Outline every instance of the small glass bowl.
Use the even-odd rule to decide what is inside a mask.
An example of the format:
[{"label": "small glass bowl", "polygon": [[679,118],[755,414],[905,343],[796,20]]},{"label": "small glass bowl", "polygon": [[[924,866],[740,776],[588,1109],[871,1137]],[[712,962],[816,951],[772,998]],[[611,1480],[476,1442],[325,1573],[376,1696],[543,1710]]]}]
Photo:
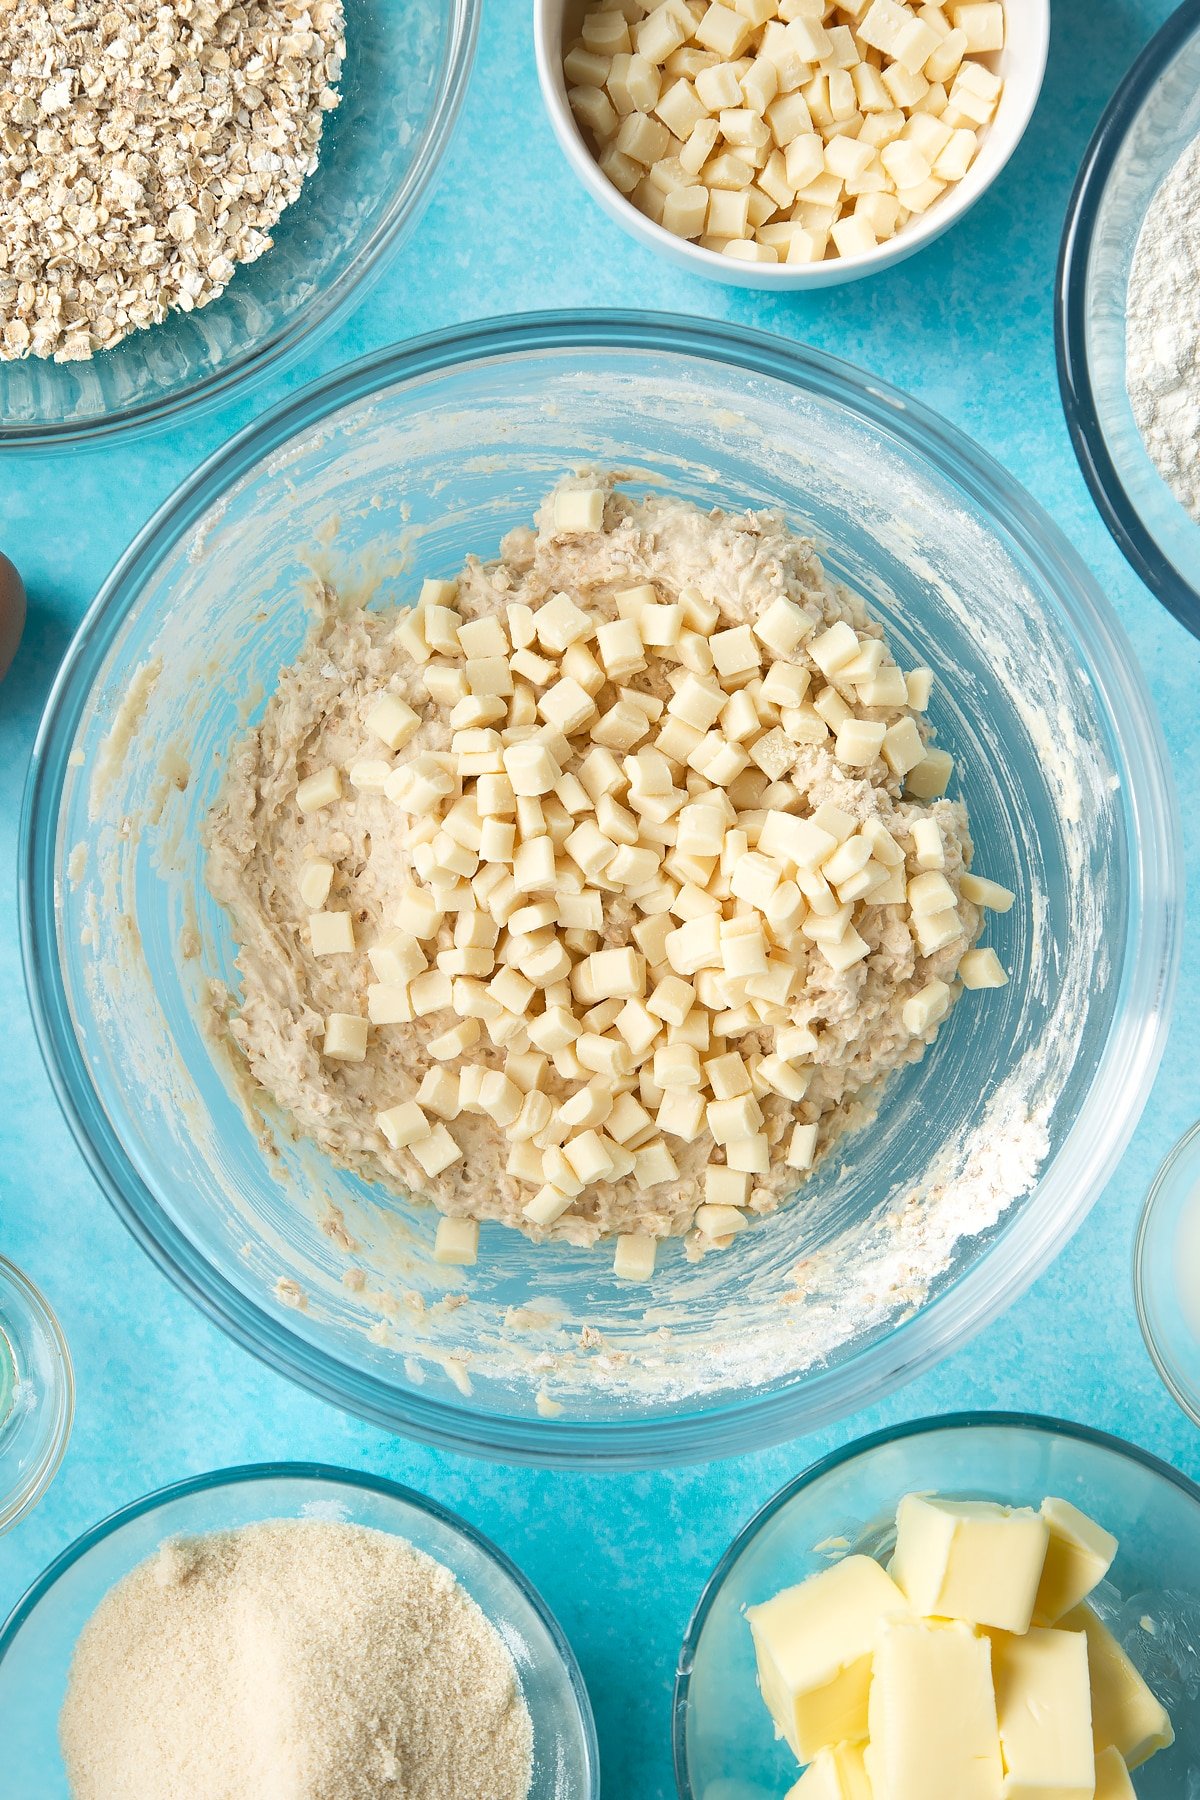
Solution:
[{"label": "small glass bowl", "polygon": [[1110,102],[1086,152],[1068,210],[1058,265],[1055,322],[1060,389],[1073,446],[1087,484],[1109,531],[1143,582],[1187,629],[1200,637],[1200,528],[1164,481],[1145,448],[1126,389],[1126,299],[1130,270],[1139,233],[1155,191],[1200,129],[1200,0],[1185,0],[1138,57]]},{"label": "small glass bowl", "polygon": [[675,1770],[680,1800],[779,1800],[799,1773],[790,1749],[777,1740],[756,1683],[753,1644],[743,1612],[854,1550],[879,1555],[893,1543],[895,1507],[904,1494],[921,1490],[1037,1507],[1048,1494],[1065,1499],[1092,1515],[1121,1540],[1117,1558],[1094,1602],[1171,1714],[1177,1742],[1137,1771],[1139,1800],[1180,1800],[1195,1793],[1200,1763],[1200,1488],[1161,1461],[1118,1439],[1075,1424],[1020,1414],[982,1413],[911,1422],[860,1440],[823,1460],[778,1492],[736,1537],[707,1584],[685,1635],[676,1678],[673,1721]]},{"label": "small glass bowl", "polygon": [[179,418],[180,409],[217,400],[237,383],[294,354],[331,326],[417,221],[465,95],[482,0],[345,0],[347,58],[339,88],[343,99],[324,122],[317,168],[273,231],[273,246],[257,262],[238,268],[226,292],[202,310],[177,313],[84,362],[59,364],[37,358],[0,363],[0,448],[76,442]]},{"label": "small glass bowl", "polygon": [[1139,1321],[1146,1346],[1160,1377],[1179,1406],[1200,1426],[1200,1127],[1198,1123],[1179,1141],[1163,1163],[1151,1187],[1140,1220],[1134,1251],[1134,1288]]},{"label": "small glass bowl", "polygon": [[495,1546],[456,1516],[401,1485],[370,1475],[315,1464],[280,1463],[221,1470],[167,1487],[120,1510],[78,1538],[34,1583],[0,1631],[0,1734],[10,1791],[50,1800],[69,1800],[56,1726],[75,1645],[83,1626],[112,1586],[173,1536],[225,1531],[265,1520],[316,1518],[365,1526],[399,1535],[449,1568],[499,1631],[513,1659],[534,1726],[534,1772],[528,1800],[599,1800],[598,1753],[590,1704],[577,1662],[556,1621],[527,1579]]},{"label": "small glass bowl", "polygon": [[71,1429],[74,1407],[74,1380],[68,1348],[56,1318],[38,1289],[12,1264],[0,1256],[0,1532],[6,1531],[31,1509],[45,1493],[61,1464]]}]

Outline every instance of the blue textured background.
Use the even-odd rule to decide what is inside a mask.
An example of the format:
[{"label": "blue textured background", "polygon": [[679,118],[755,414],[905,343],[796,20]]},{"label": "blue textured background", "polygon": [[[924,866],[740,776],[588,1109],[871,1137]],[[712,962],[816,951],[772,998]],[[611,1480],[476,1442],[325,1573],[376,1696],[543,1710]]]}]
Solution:
[{"label": "blue textured background", "polygon": [[1138,1336],[1131,1295],[1130,1244],[1140,1202],[1160,1158],[1199,1111],[1200,971],[1187,951],[1176,1022],[1154,1095],[1122,1167],[1074,1243],[1020,1304],[968,1348],[885,1404],[820,1437],[728,1463],[621,1477],[536,1473],[441,1455],[365,1428],[268,1373],[192,1310],[132,1244],[87,1173],[52,1100],[28,1019],[19,965],[13,875],[21,784],[40,709],[64,647],[86,605],[129,538],[198,460],[292,385],[385,342],[483,314],[550,306],[632,305],[741,320],[817,345],[882,374],[955,420],[1040,497],[1094,570],[1127,626],[1155,692],[1183,793],[1189,878],[1200,870],[1200,648],[1140,588],[1098,522],[1071,455],[1054,378],[1051,297],[1057,244],[1068,193],[1087,139],[1125,67],[1170,9],[1164,0],[1056,0],[1050,74],[1029,133],[999,182],[961,225],[904,266],[851,286],[781,299],[712,286],[675,272],[629,241],[579,190],[553,140],[538,97],[525,4],[490,0],[463,120],[421,226],[358,312],[298,368],[166,439],[0,461],[0,543],[27,575],[31,620],[15,669],[0,692],[0,1248],[42,1284],[61,1318],[76,1359],[79,1413],[64,1469],[44,1503],[0,1543],[0,1616],[49,1559],[98,1516],[160,1484],[223,1464],[270,1458],[315,1458],[373,1470],[413,1484],[476,1522],[526,1569],[557,1614],[579,1655],[598,1719],[606,1794],[625,1800],[663,1800],[672,1794],[668,1701],[679,1640],[702,1583],[733,1532],[776,1487],[829,1447],[894,1419],[967,1407],[1021,1407],[1078,1418],[1132,1437],[1200,1478],[1200,1437],[1160,1388]]}]

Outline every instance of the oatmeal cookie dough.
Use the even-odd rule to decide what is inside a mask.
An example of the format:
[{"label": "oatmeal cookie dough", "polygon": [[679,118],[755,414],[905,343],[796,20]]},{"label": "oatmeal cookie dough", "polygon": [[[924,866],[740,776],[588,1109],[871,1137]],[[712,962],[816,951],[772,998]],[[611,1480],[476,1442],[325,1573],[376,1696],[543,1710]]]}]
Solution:
[{"label": "oatmeal cookie dough", "polygon": [[[210,821],[209,887],[229,912],[239,951],[240,994],[212,996],[256,1079],[294,1127],[340,1163],[457,1219],[492,1218],[543,1236],[587,1244],[608,1233],[662,1236],[687,1233],[705,1199],[705,1166],[724,1159],[708,1132],[667,1139],[678,1177],[648,1186],[634,1175],[587,1184],[562,1216],[543,1226],[525,1216],[531,1188],[510,1173],[507,1131],[481,1112],[462,1112],[449,1123],[462,1157],[431,1176],[408,1148],[393,1148],[376,1122],[381,1113],[415,1099],[431,1063],[429,1042],[459,1023],[449,1008],[409,1022],[370,1026],[363,1060],[336,1060],[327,1053],[326,1020],[336,1015],[367,1019],[368,951],[392,927],[397,897],[416,876],[411,822],[380,789],[354,784],[350,772],[366,758],[399,767],[424,753],[450,750],[447,712],[432,702],[422,670],[397,640],[407,616],[350,607],[326,589],[310,643],[281,677],[262,722],[235,749],[223,798]],[[751,1178],[748,1212],[768,1213],[795,1190],[803,1175],[785,1161],[796,1122],[814,1127],[817,1156],[849,1124],[870,1116],[878,1086],[895,1069],[920,1058],[960,989],[955,973],[980,933],[983,912],[961,891],[972,853],[966,809],[955,799],[905,797],[904,782],[879,754],[860,768],[839,762],[830,734],[800,744],[786,781],[769,789],[752,762],[741,805],[781,807],[805,818],[827,803],[856,822],[879,821],[905,855],[899,890],[933,864],[953,892],[961,930],[925,955],[905,904],[857,905],[853,925],[867,943],[863,957],[838,971],[806,938],[794,940],[798,977],[787,1005],[788,1024],[811,1032],[803,1098],[757,1092],[771,1163]],[[674,498],[632,499],[615,489],[605,480],[600,529],[568,529],[554,494],[532,528],[511,531],[491,564],[471,556],[459,576],[453,605],[464,622],[502,616],[512,603],[536,609],[563,592],[599,624],[618,617],[617,595],[650,583],[665,602],[691,590],[719,609],[716,631],[759,621],[782,598],[800,610],[805,635],[789,656],[813,675],[806,706],[814,739],[824,730],[815,698],[834,711],[837,694],[808,652],[832,626],[847,624],[869,650],[883,635],[861,600],[826,576],[812,546],[775,513],[706,511]],[[323,907],[351,915],[355,953],[314,954],[302,891],[313,860],[333,865],[333,888]],[[391,758],[365,724],[385,690],[420,716],[411,736]],[[625,946],[641,915],[634,899],[606,893],[600,948]],[[866,721],[912,720],[926,743],[919,675],[906,705],[855,705]],[[734,1048],[752,1062],[775,1049],[775,1022],[731,1041],[714,1038],[703,1058]],[[670,702],[679,667],[657,655],[630,684]],[[329,769],[339,770],[338,797],[306,813],[296,803],[299,784]],[[502,1071],[507,1053],[484,1032],[465,1060]],[[550,1068],[543,1084],[556,1110],[581,1086]],[[930,1018],[911,1002],[936,982],[949,990]],[[566,482],[558,495],[601,485],[593,475]],[[451,918],[428,952],[453,944]],[[595,698],[602,709],[615,697],[609,683]],[[678,782],[704,785],[680,764]]]}]

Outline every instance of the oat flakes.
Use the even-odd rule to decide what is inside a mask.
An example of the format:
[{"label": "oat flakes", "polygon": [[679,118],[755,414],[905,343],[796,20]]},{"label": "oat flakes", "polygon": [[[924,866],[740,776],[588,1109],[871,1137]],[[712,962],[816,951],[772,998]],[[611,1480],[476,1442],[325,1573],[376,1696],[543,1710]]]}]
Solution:
[{"label": "oat flakes", "polygon": [[223,291],[239,263],[253,261],[271,246],[271,230],[315,167],[324,114],[334,108],[345,45],[342,0],[0,0],[0,361],[33,356],[79,361],[177,310],[201,308]]}]

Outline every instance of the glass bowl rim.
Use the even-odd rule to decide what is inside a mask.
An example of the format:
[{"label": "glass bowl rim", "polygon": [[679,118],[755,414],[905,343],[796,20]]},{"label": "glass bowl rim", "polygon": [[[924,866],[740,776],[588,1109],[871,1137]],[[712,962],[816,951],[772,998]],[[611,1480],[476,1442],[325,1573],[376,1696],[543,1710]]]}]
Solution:
[{"label": "glass bowl rim", "polygon": [[1130,497],[1104,442],[1091,380],[1085,325],[1089,262],[1097,220],[1117,158],[1144,105],[1154,81],[1200,31],[1200,0],[1183,0],[1135,59],[1109,102],[1089,142],[1069,200],[1060,243],[1054,293],[1055,352],[1060,394],[1071,443],[1082,475],[1106,528],[1141,581],[1189,632],[1200,637],[1200,586],[1191,586],[1163,553]]},{"label": "glass bowl rim", "polygon": [[1011,1411],[969,1410],[941,1415],[927,1415],[870,1433],[827,1454],[781,1487],[738,1530],[705,1583],[688,1622],[680,1648],[672,1700],[672,1748],[678,1800],[698,1800],[687,1767],[686,1727],[694,1653],[715,1601],[738,1560],[771,1519],[795,1497],[844,1466],[873,1455],[876,1451],[936,1431],[949,1433],[994,1428],[1074,1441],[1110,1452],[1122,1460],[1140,1465],[1151,1475],[1167,1480],[1200,1508],[1200,1485],[1160,1458],[1125,1439],[1101,1429],[1052,1416]]},{"label": "glass bowl rim", "polygon": [[1148,1354],[1157,1374],[1171,1397],[1187,1417],[1200,1427],[1200,1407],[1185,1395],[1160,1347],[1158,1335],[1150,1322],[1150,1309],[1145,1298],[1146,1278],[1145,1258],[1147,1241],[1154,1214],[1165,1186],[1177,1167],[1200,1149],[1200,1121],[1184,1132],[1164,1158],[1155,1174],[1140,1213],[1133,1249],[1133,1288],[1139,1328]]},{"label": "glass bowl rim", "polygon": [[[888,1392],[969,1339],[1029,1285],[1085,1217],[1133,1131],[1163,1050],[1179,959],[1180,821],[1159,724],[1119,617],[1059,528],[991,456],[921,403],[838,358],[763,332],[697,318],[601,310],[520,315],[459,325],[373,353],[318,379],[258,418],[212,455],[165,500],[116,564],[79,626],[51,688],[30,761],[23,800],[18,869],[18,904],[25,978],[39,1045],[60,1105],[92,1173],[136,1239],[185,1294],[246,1349],[332,1403],[382,1427],[465,1453],[552,1466],[631,1468],[707,1459],[777,1442],[856,1412],[871,1395]],[[1061,613],[1086,647],[1091,679],[1127,773],[1121,795],[1142,927],[1131,939],[1122,985],[1126,1006],[1111,1030],[1088,1101],[1100,1125],[1085,1138],[1078,1115],[1045,1180],[1058,1176],[1056,1201],[1009,1248],[1003,1280],[985,1256],[921,1310],[848,1360],[751,1398],[736,1397],[704,1411],[552,1422],[420,1395],[355,1368],[335,1351],[312,1345],[238,1291],[171,1221],[139,1176],[98,1101],[67,1013],[51,900],[60,792],[54,783],[104,657],[151,569],[230,485],[296,434],[389,384],[419,385],[432,374],[526,354],[580,350],[689,356],[835,399],[855,416],[894,438],[971,498],[1049,584]],[[1069,1140],[1082,1167],[1069,1181],[1059,1171]],[[1130,1060],[1142,1075],[1131,1091],[1126,1081]],[[1104,1077],[1124,1104],[1107,1105]],[[1130,993],[1142,1011],[1130,1023]]]},{"label": "glass bowl rim", "polygon": [[88,445],[125,434],[131,441],[182,416],[251,387],[271,368],[285,368],[306,341],[316,341],[330,330],[356,297],[360,298],[378,276],[402,229],[416,222],[447,149],[466,96],[479,33],[483,0],[448,0],[450,30],[439,76],[436,97],[406,175],[389,199],[384,216],[341,274],[307,302],[297,315],[222,368],[167,393],[78,422],[39,421],[29,424],[7,421],[0,424],[0,454],[6,451],[58,450],[75,445]]},{"label": "glass bowl rim", "polygon": [[13,1288],[46,1333],[49,1347],[55,1355],[58,1378],[57,1414],[50,1443],[30,1477],[16,1487],[6,1501],[0,1499],[0,1533],[4,1533],[28,1514],[44,1495],[54,1480],[62,1464],[73,1427],[76,1395],[73,1361],[65,1335],[57,1315],[43,1293],[25,1272],[4,1256],[0,1254],[0,1285],[7,1283]]},{"label": "glass bowl rim", "polygon": [[[449,1529],[453,1535],[469,1544],[511,1580],[546,1631],[566,1675],[580,1723],[589,1785],[581,1800],[599,1800],[599,1752],[593,1712],[582,1672],[570,1643],[544,1598],[518,1565],[487,1536],[450,1509],[405,1485],[375,1474],[317,1462],[281,1461],[230,1466],[170,1483],[120,1507],[78,1535],[31,1583],[0,1628],[0,1664],[11,1650],[21,1629],[64,1574],[99,1544],[133,1522],[176,1501],[219,1490],[276,1481],[316,1482],[376,1494],[410,1507]],[[492,1624],[495,1618],[481,1606]]]}]

